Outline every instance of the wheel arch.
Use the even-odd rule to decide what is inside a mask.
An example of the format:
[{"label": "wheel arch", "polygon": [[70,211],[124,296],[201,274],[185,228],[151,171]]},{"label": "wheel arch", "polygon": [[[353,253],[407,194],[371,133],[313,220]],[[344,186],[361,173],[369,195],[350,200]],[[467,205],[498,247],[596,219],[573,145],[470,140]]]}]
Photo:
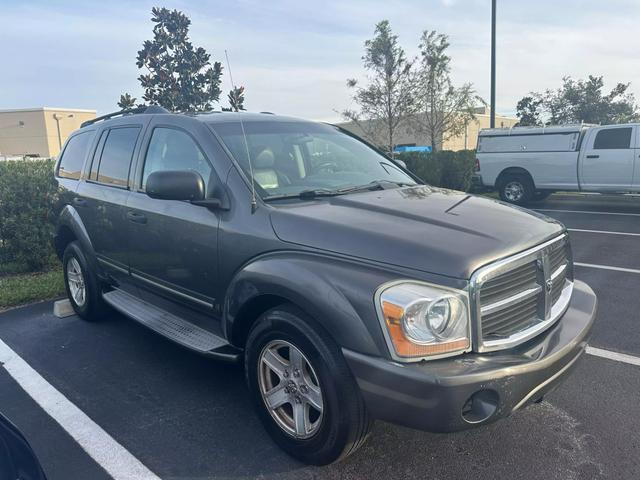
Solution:
[{"label": "wheel arch", "polygon": [[[386,345],[375,312],[373,297],[374,287],[368,296],[369,287],[366,283],[361,286],[354,285],[350,275],[340,275],[338,271],[354,270],[352,266],[346,266],[322,256],[280,252],[258,258],[246,265],[236,273],[226,292],[223,313],[223,331],[230,343],[243,349],[251,327],[260,315],[271,308],[286,303],[294,305],[312,318],[342,347],[372,355],[386,355]],[[346,286],[342,288],[343,281],[349,282],[351,293]]]},{"label": "wheel arch", "polygon": [[525,168],[521,167],[508,167],[503,169],[496,178],[495,187],[497,189],[499,189],[501,184],[503,180],[506,175],[523,175],[529,178],[535,190],[535,183],[532,176],[529,171]]},{"label": "wheel arch", "polygon": [[78,212],[68,204],[62,210],[58,218],[53,242],[56,254],[61,260],[67,245],[73,241],[78,241],[85,255],[90,266],[95,272],[100,273],[95,252],[87,231]]}]

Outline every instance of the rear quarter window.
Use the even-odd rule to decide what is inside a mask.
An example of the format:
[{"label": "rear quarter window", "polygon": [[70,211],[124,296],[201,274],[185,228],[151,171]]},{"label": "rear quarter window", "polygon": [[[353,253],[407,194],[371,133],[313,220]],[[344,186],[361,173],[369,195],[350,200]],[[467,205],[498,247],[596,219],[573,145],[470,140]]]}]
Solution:
[{"label": "rear quarter window", "polygon": [[93,132],[88,131],[75,135],[69,139],[61,157],[58,169],[58,176],[64,178],[76,180],[80,178],[82,168],[93,136]]}]

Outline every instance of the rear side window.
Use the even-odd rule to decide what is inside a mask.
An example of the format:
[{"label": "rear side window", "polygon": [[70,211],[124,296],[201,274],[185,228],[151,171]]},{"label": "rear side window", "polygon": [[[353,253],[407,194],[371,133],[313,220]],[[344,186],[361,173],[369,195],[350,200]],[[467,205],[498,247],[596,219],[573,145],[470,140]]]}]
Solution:
[{"label": "rear side window", "polygon": [[632,132],[632,127],[626,127],[624,128],[613,128],[600,130],[596,135],[593,149],[626,149],[630,148],[630,143]]},{"label": "rear side window", "polygon": [[124,127],[111,129],[108,133],[103,145],[97,169],[93,166],[92,171],[95,169],[97,177],[96,180],[100,183],[117,186],[126,186],[128,179],[130,167],[137,139],[140,131],[140,127]]},{"label": "rear side window", "polygon": [[154,129],[147,152],[143,172],[142,187],[145,188],[147,179],[150,174],[157,171],[176,170],[193,170],[201,175],[207,187],[212,173],[212,168],[202,151],[188,133],[176,129],[159,127]]},{"label": "rear side window", "polygon": [[93,137],[93,132],[84,132],[70,138],[62,155],[59,166],[58,175],[60,177],[79,180],[82,168],[91,140]]}]

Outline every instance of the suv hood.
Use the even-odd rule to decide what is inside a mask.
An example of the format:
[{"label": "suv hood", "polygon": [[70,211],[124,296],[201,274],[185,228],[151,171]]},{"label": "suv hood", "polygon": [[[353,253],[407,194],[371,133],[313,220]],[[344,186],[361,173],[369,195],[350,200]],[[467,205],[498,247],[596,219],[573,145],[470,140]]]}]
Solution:
[{"label": "suv hood", "polygon": [[466,279],[479,267],[534,246],[564,231],[563,225],[554,220],[531,211],[507,205],[498,201],[454,191],[425,186],[418,186],[352,194],[280,205],[274,208],[271,218],[275,233],[282,241],[346,255],[452,277]]}]

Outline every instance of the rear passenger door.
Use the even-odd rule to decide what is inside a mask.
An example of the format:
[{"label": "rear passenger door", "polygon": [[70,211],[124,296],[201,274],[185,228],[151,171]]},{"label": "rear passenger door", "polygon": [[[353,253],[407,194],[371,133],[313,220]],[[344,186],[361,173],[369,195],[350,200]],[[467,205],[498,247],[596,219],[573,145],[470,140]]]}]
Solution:
[{"label": "rear passenger door", "polygon": [[106,129],[101,132],[97,146],[89,163],[85,181],[80,183],[76,193],[77,197],[74,203],[87,230],[99,263],[105,272],[122,284],[129,280],[128,261],[128,224],[125,218],[125,205],[129,190],[128,184],[131,165],[138,148],[138,140],[141,136],[142,125],[122,125]]},{"label": "rear passenger door", "polygon": [[623,191],[631,189],[634,169],[635,153],[635,138],[634,131],[636,127],[629,125],[623,126],[609,126],[594,128],[586,140],[586,144],[582,153],[580,169],[581,174],[580,181],[582,189],[600,191]]}]

